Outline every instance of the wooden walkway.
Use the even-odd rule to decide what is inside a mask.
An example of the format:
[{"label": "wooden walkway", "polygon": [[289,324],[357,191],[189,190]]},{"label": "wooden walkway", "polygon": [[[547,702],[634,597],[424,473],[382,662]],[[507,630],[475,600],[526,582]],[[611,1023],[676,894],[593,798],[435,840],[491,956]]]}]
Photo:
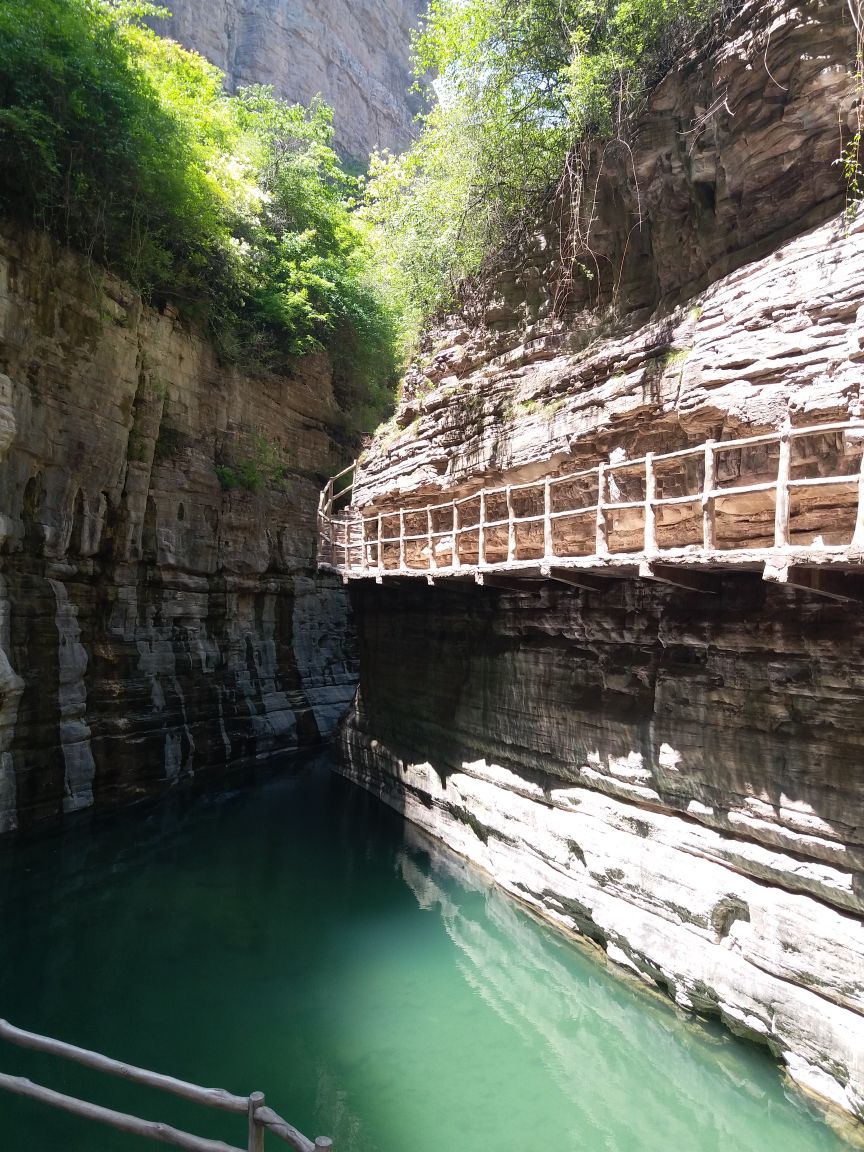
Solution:
[{"label": "wooden walkway", "polygon": [[808,589],[840,600],[861,600],[861,587],[849,574],[864,573],[864,420],[851,420],[782,430],[729,441],[712,441],[675,452],[598,463],[595,467],[525,483],[479,489],[443,502],[360,508],[352,505],[354,465],[330,480],[322,493],[319,508],[319,564],[342,575],[344,581],[424,578],[429,582],[467,578],[488,586],[525,587],[528,581],[555,579],[595,591],[612,577],[643,577],[691,589],[714,591],[718,571],[758,571],[766,579]]}]

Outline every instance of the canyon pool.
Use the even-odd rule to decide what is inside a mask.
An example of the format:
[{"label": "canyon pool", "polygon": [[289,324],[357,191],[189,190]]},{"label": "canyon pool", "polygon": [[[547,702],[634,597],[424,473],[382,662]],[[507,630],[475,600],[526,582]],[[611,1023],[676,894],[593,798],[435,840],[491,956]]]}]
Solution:
[{"label": "canyon pool", "polygon": [[[108,817],[75,819],[64,830],[0,844],[0,1015],[17,1024],[157,1070],[242,1094],[261,1089],[270,1104],[309,1136],[330,1135],[336,1152],[512,1152],[536,1149],[587,1152],[824,1152],[849,1147],[788,1088],[767,1053],[684,1017],[670,1004],[631,985],[590,954],[534,919],[461,859],[426,840],[395,814],[336,776],[325,754],[289,762],[219,794],[183,795]],[[0,1069],[100,1103],[245,1146],[245,1124],[233,1118],[1,1044]],[[155,1146],[0,1093],[1,1152],[132,1152]],[[288,1147],[270,1135],[267,1148]]]}]

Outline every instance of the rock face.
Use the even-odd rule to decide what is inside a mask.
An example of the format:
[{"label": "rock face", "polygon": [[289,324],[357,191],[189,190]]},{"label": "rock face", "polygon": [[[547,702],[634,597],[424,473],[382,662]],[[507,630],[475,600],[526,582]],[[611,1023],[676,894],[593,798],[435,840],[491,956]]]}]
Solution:
[{"label": "rock face", "polygon": [[307,103],[319,94],[334,109],[337,147],[345,154],[364,161],[373,148],[404,149],[411,140],[413,119],[420,106],[417,97],[410,92],[413,82],[409,57],[411,33],[427,5],[426,0],[289,0],[172,0],[170,20],[154,22],[154,28],[204,55],[226,73],[231,87],[254,83],[271,84],[285,99]]},{"label": "rock face", "polygon": [[[328,735],[354,689],[354,659],[346,638],[347,599],[333,580],[315,574],[315,515],[319,478],[341,460],[332,429],[340,418],[324,360],[309,360],[296,378],[249,379],[219,365],[212,351],[173,318],[144,307],[127,287],[34,238],[0,238],[0,806],[0,832],[24,827],[58,814],[136,796],[275,751],[317,742]],[[248,487],[229,487],[242,473]]]},{"label": "rock face", "polygon": [[[756,573],[720,577],[719,595],[707,595],[629,579],[595,592],[542,583],[533,591],[509,592],[457,582],[354,583],[352,594],[360,628],[361,688],[343,733],[344,772],[491,873],[504,887],[565,928],[591,936],[614,959],[698,1012],[719,1015],[733,1030],[768,1044],[800,1085],[864,1119],[864,710],[864,609],[765,584]],[[707,48],[662,83],[635,134],[632,156],[585,157],[589,208],[571,196],[427,342],[394,422],[370,448],[357,481],[355,504],[377,510],[588,467],[615,454],[635,456],[795,424],[860,415],[864,374],[864,223],[846,215],[837,166],[837,126],[853,103],[853,35],[839,8],[811,0],[797,6],[782,2],[745,4],[719,47]],[[792,462],[811,476],[853,448],[827,438]],[[814,535],[839,530],[831,500],[821,508],[793,511],[793,525]],[[756,540],[764,533],[761,519],[741,506],[728,519],[729,539]],[[562,237],[583,264],[594,259],[595,278],[570,278],[561,259]],[[760,460],[730,458],[728,469],[759,473]]]}]

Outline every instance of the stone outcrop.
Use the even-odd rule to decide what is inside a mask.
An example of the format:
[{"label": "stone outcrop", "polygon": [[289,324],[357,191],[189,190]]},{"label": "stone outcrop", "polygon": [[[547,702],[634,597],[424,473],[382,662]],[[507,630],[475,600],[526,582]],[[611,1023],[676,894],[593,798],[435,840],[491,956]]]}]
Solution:
[{"label": "stone outcrop", "polygon": [[314,569],[315,513],[320,479],[342,459],[336,431],[343,423],[324,358],[308,360],[294,377],[249,378],[219,364],[214,353],[168,310],[163,315],[143,305],[130,289],[34,236],[0,242],[0,831],[21,828],[63,812],[124,800],[273,752],[316,743],[328,735],[353,691],[355,667],[346,629],[347,602],[340,586]]},{"label": "stone outcrop", "polygon": [[[719,577],[716,596],[622,578],[595,592],[540,582],[533,591],[502,591],[457,581],[353,584],[360,631],[361,688],[342,736],[344,772],[490,872],[503,886],[559,925],[592,938],[616,961],[669,992],[681,1006],[718,1016],[737,1032],[768,1044],[800,1085],[864,1119],[864,730],[864,607],[822,600],[743,573]],[[780,427],[862,415],[864,364],[864,220],[845,214],[836,133],[854,105],[854,36],[839,4],[746,3],[719,44],[703,49],[661,84],[634,134],[632,155],[616,148],[586,158],[582,202],[570,195],[428,339],[408,378],[400,411],[363,458],[354,502],[378,510],[540,476]],[[802,475],[819,475],[840,456],[860,461],[861,445],[827,439],[792,460]],[[829,498],[792,523],[815,536],[841,531]],[[727,520],[730,541],[764,537],[764,521],[741,506]],[[569,277],[560,253],[568,247],[595,275]],[[732,458],[727,469],[759,474],[760,460]]]},{"label": "stone outcrop", "polygon": [[421,104],[412,91],[413,79],[409,58],[411,33],[427,6],[426,0],[334,0],[324,4],[310,0],[276,3],[271,0],[171,0],[172,18],[153,22],[153,27],[208,58],[226,73],[231,88],[256,83],[273,85],[278,94],[289,100],[309,103],[317,94],[333,107],[337,147],[346,155],[364,161],[374,148],[405,149],[412,137],[412,122]]}]

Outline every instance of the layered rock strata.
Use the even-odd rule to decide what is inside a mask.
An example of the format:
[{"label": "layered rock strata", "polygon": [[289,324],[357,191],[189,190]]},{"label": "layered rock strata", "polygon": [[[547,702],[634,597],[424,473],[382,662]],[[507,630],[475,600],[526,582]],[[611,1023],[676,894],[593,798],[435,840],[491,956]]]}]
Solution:
[{"label": "layered rock strata", "polygon": [[[695,1011],[717,1015],[737,1032],[770,1045],[799,1084],[864,1119],[864,665],[864,609],[765,584],[757,573],[718,576],[713,595],[624,578],[594,592],[541,582],[523,591],[494,590],[458,580],[352,583],[360,630],[361,688],[342,736],[343,772],[490,872],[508,890],[560,925],[591,937],[618,961]],[[838,4],[746,4],[720,44],[703,50],[661,84],[634,135],[631,154],[587,157],[582,199],[570,197],[426,343],[396,418],[379,436],[362,463],[354,498],[364,511],[383,511],[619,460],[777,428],[860,416],[864,375],[864,223],[844,210],[836,134],[854,104],[852,29]],[[792,508],[793,537],[830,542],[850,531],[849,514],[827,489],[824,499]],[[721,515],[724,546],[770,542],[774,508],[732,501]],[[793,463],[798,475],[827,476],[840,460],[860,466],[861,440],[811,437]],[[728,479],[776,472],[759,451],[727,459]],[[574,238],[594,279],[566,274]],[[681,478],[670,474],[660,496],[673,496]],[[658,525],[658,534],[682,529],[674,517]],[[616,526],[625,550],[630,527]]]},{"label": "layered rock strata", "polygon": [[171,19],[154,21],[153,28],[205,56],[226,73],[230,88],[257,83],[272,85],[283,98],[307,104],[319,95],[333,108],[337,147],[346,155],[365,161],[372,149],[387,148],[399,152],[409,144],[420,101],[412,91],[413,77],[410,65],[410,38],[428,4],[424,0],[330,0],[326,4],[308,0],[278,3],[269,0],[171,0]]},{"label": "layered rock strata", "polygon": [[317,742],[328,735],[354,689],[354,658],[346,640],[346,599],[335,581],[314,570],[315,514],[319,477],[341,459],[333,428],[342,422],[324,359],[307,361],[294,377],[248,378],[219,364],[213,351],[170,314],[147,309],[128,288],[35,237],[0,241],[0,831],[22,828],[58,814],[128,798],[274,751]]}]

